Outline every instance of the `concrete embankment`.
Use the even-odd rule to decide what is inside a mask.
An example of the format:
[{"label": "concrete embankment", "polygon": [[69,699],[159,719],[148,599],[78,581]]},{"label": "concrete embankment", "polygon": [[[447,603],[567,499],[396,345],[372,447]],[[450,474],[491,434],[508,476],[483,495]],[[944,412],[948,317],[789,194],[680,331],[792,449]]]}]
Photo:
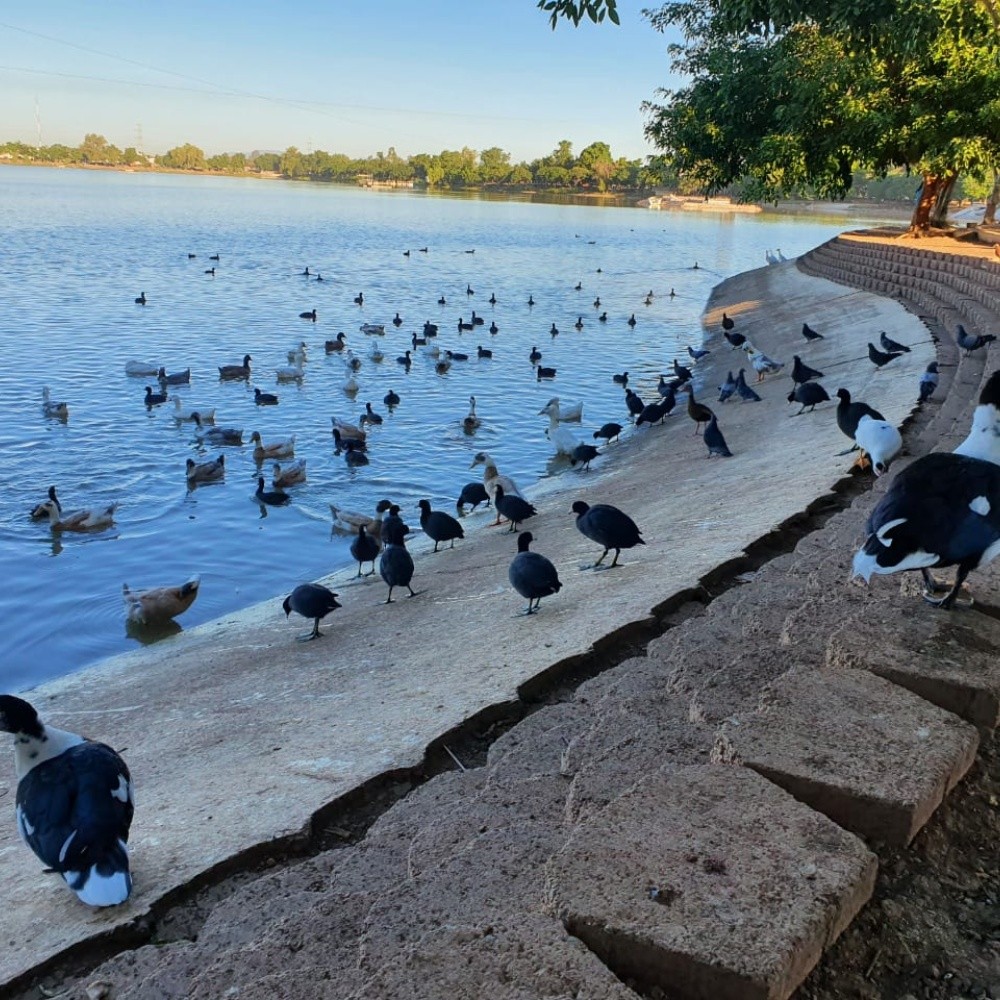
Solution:
[{"label": "concrete embankment", "polygon": [[[481,997],[546,995],[635,996],[629,984],[662,985],[680,997],[786,997],[871,894],[879,844],[907,843],[970,764],[982,730],[997,722],[996,622],[934,613],[893,580],[868,591],[845,582],[863,521],[883,484],[669,631],[664,614],[695,593],[726,563],[736,575],[750,546],[766,537],[778,552],[798,515],[841,484],[846,464],[831,407],[793,418],[784,374],[762,384],[763,403],[717,406],[734,459],[711,460],[683,414],[610,450],[600,469],[539,493],[534,546],[555,561],[565,585],[534,620],[514,618],[522,603],[505,585],[511,537],[477,530],[454,550],[418,559],[417,598],[381,608],[382,584],[334,581],[344,603],[323,641],[297,646],[276,601],[39,689],[33,699],[51,721],[125,746],[141,794],[134,834],[136,898],[114,913],[86,914],[51,880],[44,879],[9,825],[0,834],[0,864],[8,903],[0,917],[0,985],[24,984],[44,967],[109,942],[141,939],[189,888],[307,836],[316,817],[334,824],[337,800],[385,773],[418,769],[428,745],[472,719],[513,706],[534,679],[587,657],[598,664],[610,637],[633,641],[659,633],[640,656],[623,660],[518,724],[493,744],[484,767],[441,774],[399,801],[356,846],[317,855],[232,891],[183,942],[124,952],[71,989],[99,980],[117,997]],[[793,351],[900,424],[911,412],[918,374],[935,354],[925,324],[892,300],[811,276],[789,263],[740,276],[718,286],[705,316],[711,354],[703,384],[715,386],[735,356],[718,333],[723,308],[763,351],[790,361]],[[961,439],[984,371],[983,359],[959,359],[941,342],[943,401],[919,413],[908,436],[911,451]],[[599,552],[576,532],[567,508],[575,498],[614,503],[632,513],[648,541],[612,572],[584,569]],[[915,351],[875,371],[865,345],[883,329]],[[876,242],[858,273],[893,266]],[[826,335],[809,347],[798,335],[803,320]],[[805,267],[833,266],[818,251]],[[935,329],[950,317],[924,310]],[[903,300],[914,283],[899,277]]]}]

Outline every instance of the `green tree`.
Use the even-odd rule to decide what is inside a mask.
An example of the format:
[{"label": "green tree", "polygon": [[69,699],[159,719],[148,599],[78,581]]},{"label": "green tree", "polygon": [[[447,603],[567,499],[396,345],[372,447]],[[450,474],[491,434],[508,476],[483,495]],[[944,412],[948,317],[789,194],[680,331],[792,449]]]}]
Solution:
[{"label": "green tree", "polygon": [[585,171],[587,180],[596,184],[599,191],[606,191],[609,182],[617,169],[611,153],[610,147],[604,142],[594,142],[580,152],[578,159],[579,166]]},{"label": "green tree", "polygon": [[479,170],[482,183],[487,184],[501,184],[507,181],[511,173],[510,154],[498,147],[491,147],[481,151],[479,157],[480,165]]},{"label": "green tree", "polygon": [[894,166],[920,173],[924,185],[910,225],[917,231],[942,218],[957,176],[964,171],[980,178],[1000,162],[1000,50],[996,0],[719,0],[711,5],[685,0],[647,13],[655,28],[680,27],[685,43],[671,47],[675,68],[691,76],[692,84],[677,92],[660,92],[666,103],[645,105],[650,118],[646,133],[673,162],[681,177],[695,178],[707,192],[741,181],[748,196],[771,199],[810,189],[822,197],[843,197],[850,188],[856,163],[881,176]]},{"label": "green tree", "polygon": [[204,151],[192,144],[188,143],[169,150],[163,156],[158,159],[162,165],[172,169],[201,170],[208,169]]},{"label": "green tree", "polygon": [[560,18],[565,18],[578,26],[585,16],[595,23],[600,23],[606,18],[616,25],[620,23],[616,7],[616,0],[538,0],[537,7],[550,13],[550,23],[554,30]]}]

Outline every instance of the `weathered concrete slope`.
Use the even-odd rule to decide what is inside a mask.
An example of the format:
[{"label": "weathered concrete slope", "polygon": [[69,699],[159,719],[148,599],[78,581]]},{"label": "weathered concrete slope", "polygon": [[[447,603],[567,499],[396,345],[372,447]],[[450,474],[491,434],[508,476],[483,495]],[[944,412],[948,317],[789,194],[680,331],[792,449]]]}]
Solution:
[{"label": "weathered concrete slope", "polygon": [[[679,997],[787,996],[870,894],[876,859],[864,842],[908,840],[967,767],[978,740],[972,723],[858,667],[878,668],[877,648],[861,664],[846,651],[844,632],[900,617],[917,668],[951,622],[881,581],[875,595],[844,582],[872,495],[864,500],[648,648],[579,688],[566,702],[542,709],[495,743],[486,768],[434,778],[384,815],[359,846],[323,855],[248,885],[214,910],[195,942],[129,952],[94,973],[121,997],[307,996],[481,996],[484,981],[503,983],[496,996],[630,996],[626,981],[661,984]],[[417,569],[425,596],[388,609],[372,607],[382,589],[359,585],[332,631],[338,645],[296,647],[262,612],[187,635],[151,657],[139,682],[137,657],[112,664],[100,698],[78,677],[46,690],[79,713],[88,704],[131,750],[155,834],[137,823],[136,862],[143,881],[131,915],[153,906],[161,893],[243,849],[306,824],[311,813],[377,769],[415,764],[427,742],[493,701],[512,698],[523,681],[617,628],[646,620],[656,607],[830,488],[845,466],[830,409],[794,419],[783,398],[791,383],[784,377],[763,384],[764,403],[718,408],[735,459],[710,463],[688,426],[639,436],[618,450],[601,479],[587,479],[586,499],[615,502],[635,515],[650,544],[628,554],[621,572],[580,572],[593,552],[563,513],[578,491],[539,498],[538,546],[558,564],[567,587],[533,621],[510,618],[518,604],[503,588],[510,540],[480,537],[463,549],[422,560]],[[890,302],[810,278],[786,264],[720,285],[706,316],[717,376],[730,358],[716,326],[722,307],[772,357],[792,354],[804,319],[827,337],[803,357],[898,421],[906,415],[930,353],[927,331]],[[31,949],[13,949],[8,980],[94,930],[55,890],[39,901],[36,873],[18,869],[9,849],[0,858],[21,899],[4,914],[3,939],[14,942],[40,916],[60,930]],[[880,329],[916,347],[914,353],[874,373],[864,346]],[[232,649],[234,630],[252,626],[254,642]],[[973,723],[990,726],[980,702]],[[958,379],[978,381],[964,362]]]}]

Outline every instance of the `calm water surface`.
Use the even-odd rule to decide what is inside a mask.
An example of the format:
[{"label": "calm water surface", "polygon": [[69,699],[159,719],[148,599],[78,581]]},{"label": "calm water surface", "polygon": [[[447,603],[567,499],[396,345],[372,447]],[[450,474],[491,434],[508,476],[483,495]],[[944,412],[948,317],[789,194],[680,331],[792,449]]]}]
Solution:
[{"label": "calm water surface", "polygon": [[[0,500],[0,559],[7,584],[0,592],[0,689],[20,690],[138,644],[126,631],[120,588],[175,584],[199,572],[202,593],[182,621],[185,628],[274,595],[351,563],[347,537],[331,532],[330,502],[367,513],[383,495],[398,501],[416,525],[415,502],[425,496],[450,511],[463,484],[481,475],[468,469],[475,451],[488,450],[523,487],[546,475],[577,475],[554,462],[539,409],[553,396],[586,403],[580,437],[626,412],[611,372],[626,370],[640,394],[652,392],[659,372],[700,336],[699,316],[709,291],[721,278],[763,264],[765,247],[797,255],[844,228],[851,221],[711,215],[450,198],[273,182],[20,168],[0,169],[4,362],[0,379],[0,437],[6,473]],[[308,460],[308,483],[290,489],[292,505],[262,513],[253,496],[258,471],[249,446],[227,449],[225,482],[190,491],[184,461],[218,455],[194,442],[191,424],[174,421],[171,408],[143,406],[145,379],[124,374],[130,358],[193,371],[181,399],[216,408],[216,423],[259,431],[265,440],[296,434],[296,456]],[[54,483],[66,510],[120,502],[115,527],[98,534],[58,536],[26,515]],[[371,465],[353,471],[332,451],[331,416],[356,422],[369,399],[386,422],[369,433]],[[408,374],[395,361],[427,319],[440,325],[439,347],[471,354],[442,377],[420,347]],[[362,363],[357,397],[345,395],[345,359],[324,353],[323,342],[341,331]],[[302,339],[309,345],[302,385],[276,385],[275,371]],[[250,382],[220,383],[217,366],[239,362],[246,352],[254,357]],[[536,343],[558,374],[554,382],[537,383],[527,355]],[[42,386],[71,409],[66,423],[42,416]],[[461,429],[473,393],[484,425],[471,437]],[[475,309],[487,326],[459,335],[456,323]],[[253,387],[279,393],[278,407],[256,407]],[[385,323],[386,337],[365,337],[361,323]],[[391,415],[381,401],[391,388],[403,398]],[[476,360],[478,343],[494,351],[493,360]],[[369,359],[374,342],[386,353],[382,364]],[[314,307],[316,324],[297,318]],[[301,276],[307,265],[323,282]],[[144,290],[148,305],[133,304]]]}]

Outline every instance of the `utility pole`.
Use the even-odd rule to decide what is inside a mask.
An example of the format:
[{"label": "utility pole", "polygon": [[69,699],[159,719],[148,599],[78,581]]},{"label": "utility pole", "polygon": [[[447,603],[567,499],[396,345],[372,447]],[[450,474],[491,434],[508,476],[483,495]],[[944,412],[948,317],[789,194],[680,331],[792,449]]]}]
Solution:
[{"label": "utility pole", "polygon": [[138,154],[143,155],[143,147],[144,143],[142,125],[141,123],[136,123],[135,128],[135,148]]},{"label": "utility pole", "polygon": [[37,96],[36,95],[34,102],[34,114],[36,127],[37,141],[37,147],[41,149],[42,143],[42,129],[39,104]]}]

